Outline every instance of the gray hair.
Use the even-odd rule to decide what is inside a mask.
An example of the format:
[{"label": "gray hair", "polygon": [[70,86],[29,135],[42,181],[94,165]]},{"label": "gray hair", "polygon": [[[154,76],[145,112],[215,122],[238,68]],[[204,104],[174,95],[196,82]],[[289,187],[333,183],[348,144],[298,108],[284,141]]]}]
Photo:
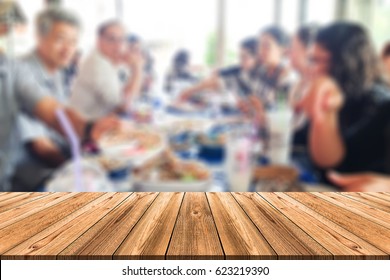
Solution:
[{"label": "gray hair", "polygon": [[71,11],[61,8],[49,8],[40,13],[37,18],[36,22],[37,32],[41,35],[45,35],[50,32],[53,24],[59,22],[66,23],[79,29],[81,28],[81,24],[79,19],[77,15]]}]

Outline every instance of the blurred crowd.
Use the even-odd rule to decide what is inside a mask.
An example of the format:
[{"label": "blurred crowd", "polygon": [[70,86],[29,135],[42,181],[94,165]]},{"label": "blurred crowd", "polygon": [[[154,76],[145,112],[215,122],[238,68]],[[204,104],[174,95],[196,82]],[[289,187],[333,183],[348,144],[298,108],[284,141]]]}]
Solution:
[{"label": "blurred crowd", "polygon": [[[293,34],[288,34],[279,26],[270,26],[260,31],[257,36],[244,39],[239,47],[239,63],[213,72],[208,78],[200,79],[191,71],[190,50],[180,50],[174,54],[171,68],[166,73],[163,90],[169,93],[177,81],[189,82],[193,85],[180,92],[179,99],[183,101],[190,100],[205,91],[224,93],[228,90],[236,94],[240,111],[261,127],[266,126],[266,112],[274,107],[280,98],[285,99],[294,111],[292,150],[292,159],[314,174],[317,181],[335,185],[347,191],[390,191],[390,44],[384,47],[382,53],[377,53],[372,44],[368,31],[356,23],[336,22],[326,26],[303,26]],[[96,140],[103,131],[118,124],[117,115],[124,114],[130,111],[136,99],[148,94],[157,81],[153,68],[153,58],[138,35],[128,33],[126,28],[120,21],[114,20],[102,23],[96,30],[96,47],[91,53],[81,54],[78,50],[78,42],[81,35],[81,23],[77,15],[67,10],[59,8],[51,8],[41,12],[36,19],[37,41],[33,51],[21,58],[13,59],[0,54],[0,185],[3,190],[25,191],[35,189],[57,168],[71,157],[70,146],[63,135],[57,116],[59,109],[65,112],[83,143]],[[5,27],[1,32],[9,32]]]}]

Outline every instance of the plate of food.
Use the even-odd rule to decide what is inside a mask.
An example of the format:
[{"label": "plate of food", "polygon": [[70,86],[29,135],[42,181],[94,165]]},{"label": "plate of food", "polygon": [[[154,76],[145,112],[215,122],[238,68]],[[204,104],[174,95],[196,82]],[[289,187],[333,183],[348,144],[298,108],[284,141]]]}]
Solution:
[{"label": "plate of food", "polygon": [[99,149],[103,157],[104,157],[108,160],[113,159],[125,162],[134,167],[140,166],[161,154],[167,148],[167,141],[163,134],[151,128],[143,127],[141,128],[127,123],[122,125],[117,129],[109,131],[99,139],[98,144]]},{"label": "plate of food", "polygon": [[211,175],[206,166],[199,162],[195,161],[187,161],[176,158],[175,156],[168,152],[157,160],[149,163],[148,165],[138,169],[133,170],[133,177],[136,188],[141,191],[154,192],[201,192],[206,191],[210,184],[211,180]]}]

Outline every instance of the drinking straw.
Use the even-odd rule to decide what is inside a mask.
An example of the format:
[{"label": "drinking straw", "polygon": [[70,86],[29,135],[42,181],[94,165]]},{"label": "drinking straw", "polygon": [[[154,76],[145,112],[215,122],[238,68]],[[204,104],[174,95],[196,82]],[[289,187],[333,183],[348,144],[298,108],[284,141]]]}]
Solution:
[{"label": "drinking straw", "polygon": [[56,114],[65,133],[71,145],[72,158],[75,182],[75,188],[78,193],[84,190],[82,174],[81,160],[80,141],[63,109],[61,108],[56,110]]}]

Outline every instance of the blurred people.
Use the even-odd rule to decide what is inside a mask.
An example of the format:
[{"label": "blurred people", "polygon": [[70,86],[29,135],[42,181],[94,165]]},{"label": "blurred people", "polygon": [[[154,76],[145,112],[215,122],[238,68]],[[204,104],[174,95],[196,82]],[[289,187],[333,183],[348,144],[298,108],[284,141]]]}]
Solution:
[{"label": "blurred people", "polygon": [[144,97],[149,94],[152,89],[154,83],[156,79],[156,75],[154,69],[154,61],[150,51],[145,48],[140,37],[134,34],[132,34],[128,36],[127,41],[127,47],[129,48],[130,52],[138,52],[142,53],[143,56],[145,61],[144,65],[143,82],[142,80],[141,92]]},{"label": "blurred people", "polygon": [[132,102],[138,95],[141,89],[144,63],[144,59],[141,52],[136,50],[126,48],[126,30],[120,22],[116,21],[110,21],[102,24],[98,29],[97,36],[97,48],[89,55],[81,66],[79,73],[74,82],[70,103],[72,106],[88,119],[96,119],[114,112],[125,113],[129,111]]},{"label": "blurred people", "polygon": [[[316,38],[315,44],[310,54],[310,71],[313,75],[313,80],[306,96],[300,105],[310,119],[310,127],[308,135],[308,140],[311,157],[319,172],[324,176],[324,171],[331,169],[341,172],[349,173],[354,172],[366,172],[389,173],[390,169],[389,131],[390,93],[389,89],[381,79],[377,57],[369,37],[365,29],[354,23],[341,22],[332,24],[320,30]],[[322,180],[326,181],[326,177],[322,176]]]},{"label": "blurred people", "polygon": [[285,60],[289,43],[289,37],[282,29],[276,26],[271,26],[261,30],[258,40],[258,46],[257,59],[258,66],[256,72],[256,79],[245,99],[240,100],[239,104],[240,110],[254,120],[262,131],[266,131],[265,111],[274,108],[278,99],[283,99],[288,101],[289,92],[294,81],[293,72],[287,66]]},{"label": "blurred people", "polygon": [[383,68],[383,75],[386,81],[390,84],[390,42],[384,46],[381,56],[381,60]]},{"label": "blurred people", "polygon": [[18,155],[21,148],[16,138],[15,128],[18,112],[27,112],[57,131],[62,132],[61,125],[56,116],[56,111],[63,108],[75,131],[84,142],[91,139],[95,140],[105,131],[112,129],[118,125],[118,120],[111,117],[101,119],[95,122],[88,122],[72,109],[63,105],[50,95],[50,93],[38,85],[27,68],[22,63],[12,60],[0,55],[0,128],[0,191],[10,191],[10,178],[13,173]]},{"label": "blurred people", "polygon": [[[318,27],[314,25],[309,25],[299,28],[292,38],[291,44],[289,50],[289,57],[291,65],[298,75],[298,80],[291,90],[289,98],[293,107],[300,102],[307,92],[311,79],[309,68],[309,63],[308,56],[310,49],[313,45],[318,31]],[[299,162],[299,164],[310,170],[310,165],[308,158],[307,143],[308,125],[309,127],[308,121],[305,115],[299,112],[294,114],[293,125],[292,156],[294,160]]]},{"label": "blurred people", "polygon": [[220,70],[207,79],[192,87],[183,91],[180,97],[185,100],[190,98],[196,94],[200,93],[206,90],[219,91],[223,89],[233,92],[238,95],[246,95],[250,91],[255,78],[255,71],[257,64],[256,53],[257,55],[257,42],[256,38],[248,38],[241,42],[239,56],[239,65],[228,67]]},{"label": "blurred people", "polygon": [[176,87],[177,83],[183,83],[187,85],[197,82],[197,78],[191,73],[190,68],[190,53],[186,50],[180,50],[174,55],[171,68],[165,79],[165,83],[164,87],[165,91],[170,92],[174,91]]},{"label": "blurred people", "polygon": [[294,77],[293,77],[291,69],[288,68],[285,61],[288,45],[289,47],[289,38],[285,31],[276,26],[271,26],[264,29],[260,34],[259,39],[258,58],[260,66],[258,70],[258,82],[254,89],[254,93],[262,102],[265,108],[270,108],[274,106],[276,101],[276,95],[282,95],[287,96],[293,82]]},{"label": "blurred people", "polygon": [[[67,87],[63,70],[70,64],[75,53],[79,35],[80,25],[78,18],[72,13],[64,9],[54,8],[43,11],[39,14],[36,21],[37,39],[37,46],[33,52],[23,58],[23,65],[29,72],[32,78],[41,89],[50,93],[54,99],[63,104],[67,102]],[[68,146],[64,138],[55,131],[49,128],[38,119],[25,113],[20,113],[18,119],[18,127],[21,144],[25,149],[22,149],[19,161],[12,179],[13,181],[14,190],[33,190],[47,178],[54,169],[59,166],[69,157]]]}]

